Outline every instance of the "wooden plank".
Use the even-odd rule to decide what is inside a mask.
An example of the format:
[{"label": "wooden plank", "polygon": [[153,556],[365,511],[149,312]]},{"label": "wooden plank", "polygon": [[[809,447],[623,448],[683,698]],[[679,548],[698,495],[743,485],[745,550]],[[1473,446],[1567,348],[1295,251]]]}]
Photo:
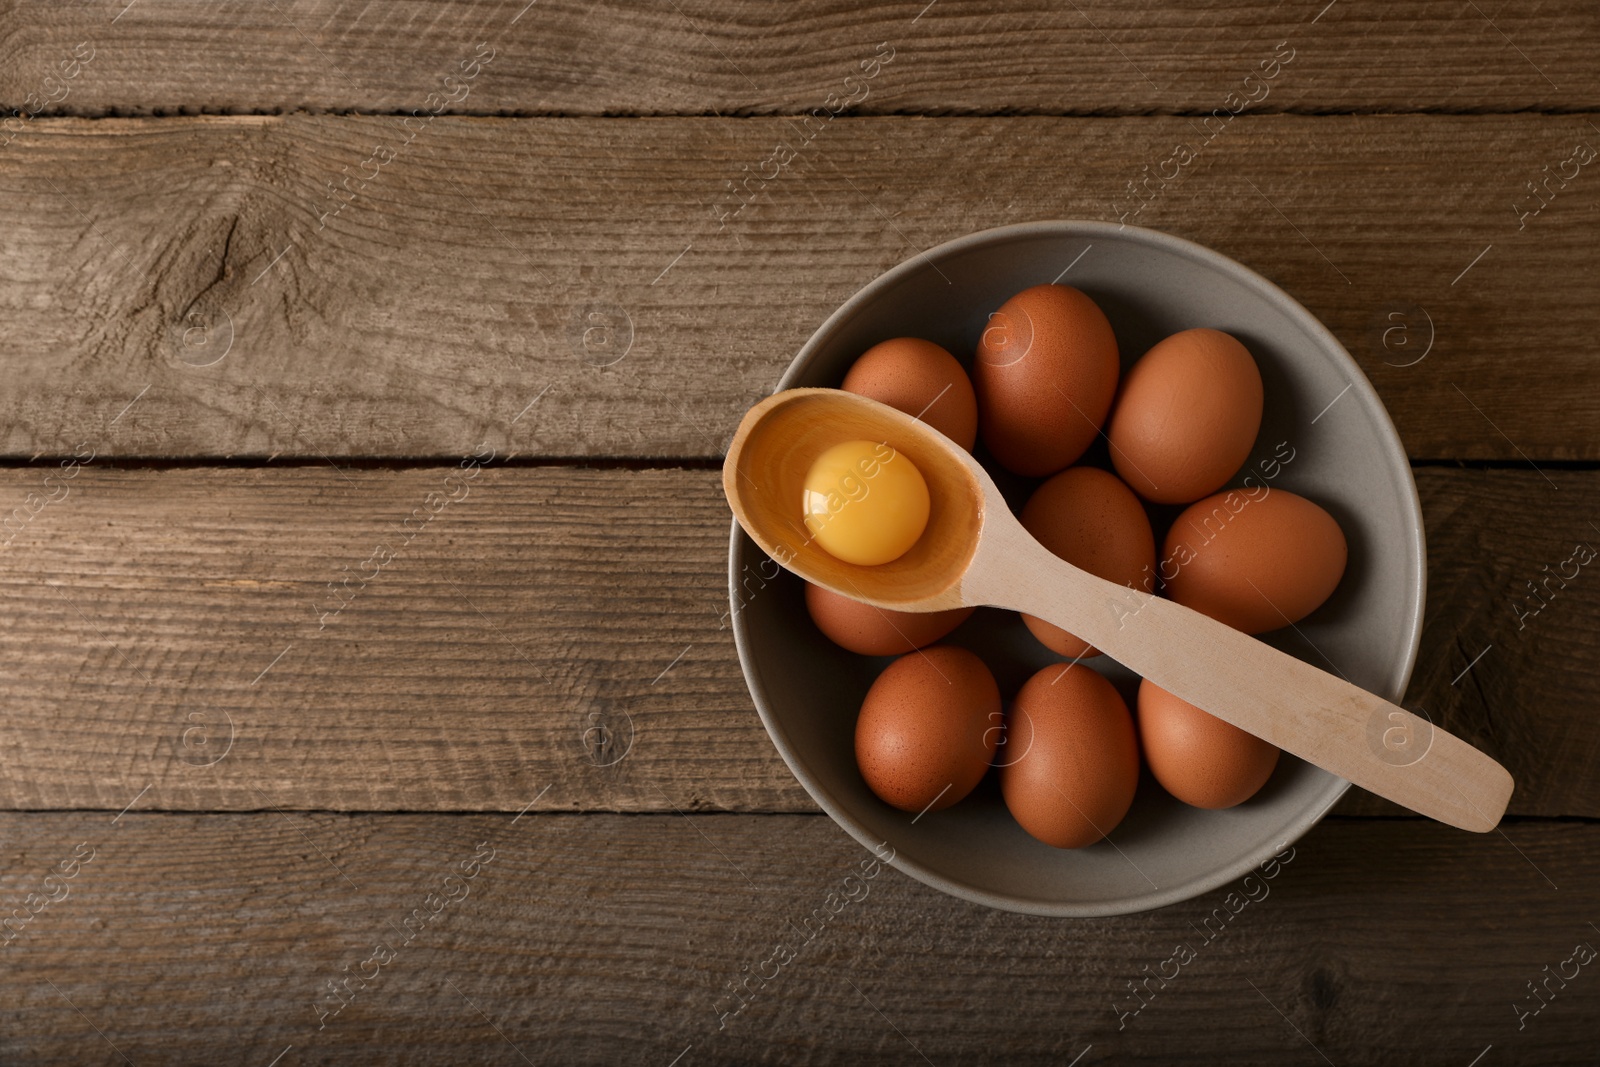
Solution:
[{"label": "wooden plank", "polygon": [[[0,671],[9,693],[1,736],[6,803],[13,807],[120,807],[149,784],[146,806],[256,808],[269,804],[347,809],[519,809],[537,798],[545,809],[810,806],[754,720],[725,624],[727,527],[711,472],[646,472],[561,469],[352,471],[322,469],[119,471],[80,469],[66,497],[26,523],[8,547],[2,596],[9,612],[37,613],[34,623],[5,627]],[[34,470],[6,472],[18,497],[41,480]]]},{"label": "wooden plank", "polygon": [[[717,457],[743,409],[768,390],[811,331],[862,283],[922,248],[991,225],[1052,217],[1114,218],[1131,210],[1125,186],[1195,131],[1189,118],[939,120],[936,138],[924,119],[842,119],[743,213],[718,224],[730,206],[727,184],[794,131],[789,121],[437,119],[384,168],[372,146],[395,139],[395,119],[300,117],[34,122],[0,158],[0,358],[11,373],[0,404],[0,455],[66,454],[86,440],[102,454],[153,456],[460,456],[479,445],[540,455]],[[1593,133],[1583,117],[1275,117],[1242,118],[1132,221],[1185,234],[1256,267],[1309,305],[1362,361],[1417,458],[1600,459],[1600,401],[1587,389],[1600,311],[1589,297],[1597,183],[1577,181],[1519,231],[1513,205],[1523,186]],[[332,179],[377,171],[354,200],[329,198]],[[148,385],[148,393],[120,424],[118,413]]]},{"label": "wooden plank", "polygon": [[[867,113],[1208,113],[1284,41],[1294,54],[1292,65],[1259,104],[1265,109],[1405,111],[1419,109],[1491,111],[1596,107],[1598,30],[1588,8],[1575,0],[1529,5],[1466,5],[1410,0],[1381,5],[1245,3],[1196,5],[1094,2],[1065,6],[1026,2],[973,5],[916,0],[864,7],[837,0],[770,6],[747,0],[646,5],[568,0],[361,4],[348,2],[194,3],[170,0],[68,6],[25,0],[11,5],[0,95],[6,104],[91,115],[336,110],[407,112],[440,91],[455,108],[483,113],[656,114],[804,113],[836,93]],[[85,40],[93,44],[93,61],[76,78],[48,83],[60,59]],[[843,84],[882,41],[894,48],[892,63],[868,83]],[[494,60],[470,81],[442,82],[487,43]]]},{"label": "wooden plank", "polygon": [[[1570,961],[1547,1004],[1528,991],[1583,945],[1600,944],[1592,922],[1600,863],[1600,826],[1525,822],[1509,829],[1512,844],[1416,821],[1334,820],[1317,828],[1264,876],[1156,912],[1094,921],[1050,921],[965,905],[880,865],[825,818],[803,816],[508,816],[151,815],[135,812],[0,816],[0,901],[14,909],[30,894],[59,897],[22,926],[0,978],[8,1018],[0,1049],[7,1062],[240,1062],[392,1062],[505,1063],[1006,1062],[1079,1063],[1313,1063],[1470,1062],[1492,1044],[1494,1062],[1592,1063],[1598,986]],[[739,1014],[728,986],[744,979],[748,1004]],[[1128,984],[1164,972],[1147,986],[1142,1008]],[[345,1007],[327,988],[349,977]],[[44,876],[92,848],[47,886]]]},{"label": "wooden plank", "polygon": [[[63,487],[66,497],[9,521],[0,574],[0,677],[9,699],[0,708],[0,808],[121,808],[137,795],[143,808],[197,810],[277,807],[346,810],[678,810],[815,811],[758,724],[726,626],[726,512],[715,471],[489,467],[459,484],[446,481],[458,468],[334,471],[326,468],[114,470],[93,463],[46,487],[40,468],[0,471],[0,502],[9,509]],[[1600,472],[1532,473],[1430,469],[1418,471],[1430,541],[1430,604],[1420,661],[1407,703],[1499,758],[1518,779],[1513,814],[1600,816],[1600,727],[1588,709],[1599,682],[1600,608],[1587,566],[1534,617],[1518,616],[1511,599],[1548,564],[1559,572],[1578,541],[1600,542],[1588,523]],[[1350,812],[1393,812],[1369,798],[1348,800]]]}]

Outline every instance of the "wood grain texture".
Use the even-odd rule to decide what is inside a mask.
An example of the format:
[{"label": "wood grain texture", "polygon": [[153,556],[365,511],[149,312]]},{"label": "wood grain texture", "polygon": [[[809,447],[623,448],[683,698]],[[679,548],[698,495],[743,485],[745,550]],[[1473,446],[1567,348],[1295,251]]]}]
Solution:
[{"label": "wood grain texture", "polygon": [[[727,520],[711,473],[547,469],[481,470],[471,482],[459,468],[341,473],[325,469],[134,472],[79,470],[66,498],[40,512],[6,548],[4,598],[7,612],[39,612],[37,622],[4,629],[7,714],[0,735],[10,807],[120,807],[153,782],[145,803],[185,808],[256,808],[268,804],[355,809],[519,809],[538,798],[545,809],[809,806],[756,724],[725,625]],[[42,471],[8,472],[18,490],[35,488]]]},{"label": "wood grain texture", "polygon": [[[300,1063],[660,1063],[1066,1063],[1092,1045],[1080,1063],[1316,1063],[1468,1062],[1492,1043],[1498,1062],[1589,1064],[1599,990],[1585,968],[1519,1029],[1518,1005],[1536,1005],[1526,985],[1600,937],[1591,926],[1600,861],[1600,826],[1519,823],[1500,836],[1476,837],[1418,821],[1333,820],[1313,830],[1273,872],[1153,913],[1090,921],[1049,920],[988,910],[949,898],[885,866],[867,878],[870,855],[825,818],[801,816],[508,816],[150,815],[135,812],[0,816],[0,901],[14,909],[66,857],[95,850],[6,950],[0,989],[8,1010],[0,1051],[8,1064],[107,1063]],[[1127,984],[1164,971],[1179,944],[1194,954],[1163,989],[1152,979],[1143,1009]],[[324,1020],[316,1010],[330,983],[354,975],[346,1007]],[[736,1016],[728,984],[748,978],[748,1006]],[[494,853],[468,880],[461,864]]]},{"label": "wood grain texture", "polygon": [[[86,439],[102,453],[151,456],[458,456],[479,444],[540,455],[717,457],[745,407],[769,391],[803,340],[850,294],[889,266],[941,241],[997,224],[1056,217],[1118,218],[1176,232],[1236,257],[1287,288],[1333,329],[1373,378],[1415,458],[1600,459],[1600,402],[1589,388],[1600,310],[1590,296],[1600,184],[1579,178],[1520,229],[1513,206],[1529,182],[1595,132],[1583,117],[1241,117],[1137,214],[1126,186],[1195,132],[1194,119],[937,119],[889,118],[835,120],[740,215],[729,185],[796,131],[790,120],[432,120],[407,147],[395,119],[295,117],[35,121],[0,156],[0,357],[11,372],[0,405],[0,455],[64,454]],[[365,173],[372,181],[333,196],[334,182]],[[120,424],[118,412],[147,385],[150,392]]]},{"label": "wood grain texture", "polygon": [[[782,762],[755,716],[727,627],[727,513],[716,471],[487,467],[463,489],[445,480],[458,467],[410,470],[252,469],[112,470],[91,463],[65,484],[69,495],[10,525],[0,557],[0,678],[9,697],[0,710],[0,808],[121,808],[139,795],[142,809],[492,810],[815,811]],[[1551,472],[1556,489],[1532,472],[1423,469],[1418,474],[1430,539],[1430,599],[1422,650],[1407,704],[1502,761],[1518,781],[1512,814],[1600,816],[1600,729],[1589,709],[1599,681],[1600,607],[1588,565],[1534,617],[1518,616],[1511,598],[1600,536],[1590,525],[1600,473]],[[9,510],[46,491],[39,467],[0,472],[0,499]],[[1358,793],[1343,810],[1382,813],[1396,810]]]},{"label": "wood grain texture", "polygon": [[[457,107],[487,113],[639,114],[800,113],[823,104],[879,42],[892,43],[897,57],[857,106],[861,111],[939,114],[983,112],[1078,113],[1209,111],[1282,40],[1297,50],[1295,71],[1264,103],[1275,109],[1404,111],[1422,109],[1489,111],[1592,107],[1600,103],[1593,11],[1577,0],[1531,5],[1465,5],[1428,0],[1358,4],[1088,2],[1064,6],[1033,0],[980,4],[918,0],[863,7],[840,0],[772,5],[736,0],[639,4],[569,0],[362,4],[350,2],[196,3],[168,0],[67,5],[21,0],[4,4],[4,19],[15,26],[0,51],[0,99],[13,108],[33,94],[59,111],[91,115],[304,110],[406,111],[419,106],[484,41],[496,49],[493,64]],[[62,99],[43,85],[59,58],[85,39],[95,43],[94,60]]]}]

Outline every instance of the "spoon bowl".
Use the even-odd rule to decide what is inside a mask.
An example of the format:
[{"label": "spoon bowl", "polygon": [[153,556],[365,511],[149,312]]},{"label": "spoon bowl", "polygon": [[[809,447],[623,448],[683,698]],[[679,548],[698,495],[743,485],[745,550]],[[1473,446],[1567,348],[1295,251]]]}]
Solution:
[{"label": "spoon bowl", "polygon": [[[898,410],[852,394],[826,389],[795,389],[769,396],[749,411],[727,455],[723,470],[725,495],[747,516],[741,522],[768,555],[801,577],[839,593],[886,608],[908,611],[932,611],[959,606],[959,583],[978,544],[984,519],[983,470],[962,450],[952,456],[943,435]],[[806,474],[820,453],[842,441],[857,439],[887,443],[916,466],[929,486],[930,512],[926,529],[915,545],[898,559],[875,567],[856,567],[829,554],[813,541],[798,507]]]}]

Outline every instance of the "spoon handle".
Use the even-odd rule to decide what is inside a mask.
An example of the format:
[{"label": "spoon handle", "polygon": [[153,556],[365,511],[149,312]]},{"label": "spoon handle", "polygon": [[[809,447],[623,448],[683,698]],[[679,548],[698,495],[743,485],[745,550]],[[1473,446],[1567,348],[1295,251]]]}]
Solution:
[{"label": "spoon handle", "polygon": [[1069,630],[1157,686],[1282,749],[1411,810],[1462,829],[1486,833],[1500,822],[1515,784],[1510,774],[1488,755],[1403,708],[1184,606],[1097,578],[1054,557],[1024,533],[1023,538],[1009,538],[1003,564],[974,575],[963,586],[963,597],[1015,608]]}]

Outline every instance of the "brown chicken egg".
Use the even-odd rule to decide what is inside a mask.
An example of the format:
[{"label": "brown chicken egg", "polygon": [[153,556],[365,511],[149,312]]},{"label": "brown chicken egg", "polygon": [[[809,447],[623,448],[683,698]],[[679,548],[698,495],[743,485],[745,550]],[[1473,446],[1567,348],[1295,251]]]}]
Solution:
[{"label": "brown chicken egg", "polygon": [[[1020,523],[1054,555],[1099,577],[1149,591],[1154,591],[1155,541],[1147,515],[1136,495],[1113,474],[1091,467],[1074,467],[1056,474],[1037,488],[1021,512]],[[1029,630],[1048,648],[1061,655],[1076,658],[1099,654],[1087,642],[1048,622],[1024,614],[1023,619]]]},{"label": "brown chicken egg", "polygon": [[805,587],[805,601],[809,613],[819,630],[837,645],[857,654],[876,656],[900,655],[936,642],[946,636],[972,615],[975,608],[959,608],[936,612],[918,613],[882,609],[807,583]]},{"label": "brown chicken egg", "polygon": [[1117,341],[1107,318],[1093,300],[1075,288],[1047,283],[1018,292],[990,317],[978,344],[973,374],[982,440],[1001,465],[1022,476],[1045,476],[1060,470],[1077,460],[1100,431],[1116,392],[1119,370]]},{"label": "brown chicken egg", "polygon": [[857,358],[841,384],[843,390],[872,398],[922,420],[970,452],[977,438],[978,410],[972,382],[958,360],[940,345],[919,338],[903,337],[879,342]]},{"label": "brown chicken egg", "polygon": [[897,658],[879,675],[864,699],[856,725],[855,748],[858,767],[870,790],[886,803],[905,811],[943,810],[964,798],[986,774],[1000,737],[1001,707],[998,686],[988,668],[973,652],[954,646],[935,646]]},{"label": "brown chicken egg", "polygon": [[1263,413],[1263,387],[1259,370],[1248,350],[1236,338],[1215,329],[1197,328],[1174,334],[1152,347],[1126,374],[1107,427],[1113,465],[1124,481],[1148,501],[1171,504],[1190,503],[1223,487],[1245,462],[1255,442]]},{"label": "brown chicken egg", "polygon": [[1202,809],[1220,809],[1235,806],[1255,795],[1268,780],[1278,762],[1279,750],[1267,741],[1246,732],[1146,681],[1142,680],[1138,695],[1138,730],[1146,763],[1159,783],[1176,799]]},{"label": "brown chicken egg", "polygon": [[1159,572],[1172,599],[1246,633],[1257,634],[1295,623],[1318,608],[1332,594],[1344,573],[1348,552],[1345,537],[1337,522],[1321,506],[1284,490],[1259,486],[1253,489],[1228,490],[1195,503],[1179,514],[1167,536]]},{"label": "brown chicken egg", "polygon": [[1108,680],[1082,663],[1047,667],[1028,680],[1017,695],[1007,722],[1007,762],[1000,770],[1000,784],[1008,809],[1027,833],[1056,848],[1077,848],[1093,844],[1109,834],[1129,811],[1137,787],[1139,760],[1134,726],[1124,701]]}]

